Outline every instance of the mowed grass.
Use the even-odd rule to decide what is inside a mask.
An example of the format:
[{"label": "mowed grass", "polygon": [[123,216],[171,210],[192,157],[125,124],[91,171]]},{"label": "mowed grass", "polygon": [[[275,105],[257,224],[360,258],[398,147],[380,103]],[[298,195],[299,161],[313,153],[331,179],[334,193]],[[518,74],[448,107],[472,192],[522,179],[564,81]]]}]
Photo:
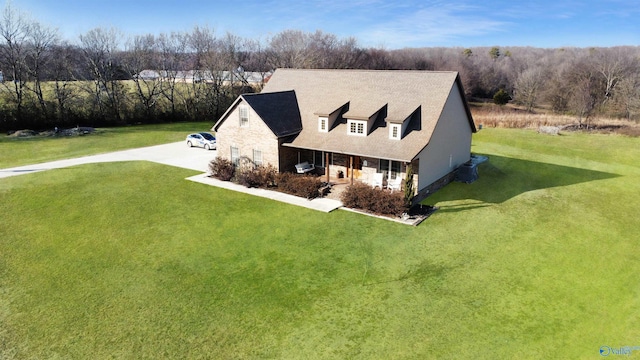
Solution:
[{"label": "mowed grass", "polygon": [[145,162],[89,165],[0,179],[0,358],[282,358],[286,359],[563,358],[598,358],[600,346],[640,346],[640,276],[637,211],[640,203],[640,149],[638,139],[616,136],[573,134],[551,137],[524,130],[486,129],[474,135],[473,151],[491,157],[479,167],[480,179],[472,184],[453,183],[424,201],[441,209],[416,228],[343,211],[326,214],[185,181],[194,172]]},{"label": "mowed grass", "polygon": [[0,169],[82,156],[91,155],[137,147],[149,146],[184,140],[188,134],[192,132],[209,131],[211,127],[211,122],[185,122],[155,125],[145,125],[110,128],[98,128],[96,132],[90,135],[67,137],[47,137],[17,138],[4,135],[0,135]]}]

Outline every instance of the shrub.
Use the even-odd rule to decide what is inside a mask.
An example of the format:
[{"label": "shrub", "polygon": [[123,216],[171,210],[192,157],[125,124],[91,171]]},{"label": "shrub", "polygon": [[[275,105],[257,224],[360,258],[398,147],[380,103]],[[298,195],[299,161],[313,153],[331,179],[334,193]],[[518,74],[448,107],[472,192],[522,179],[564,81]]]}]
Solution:
[{"label": "shrub", "polygon": [[407,171],[406,176],[404,182],[404,199],[407,204],[410,204],[414,196],[415,192],[414,188],[413,175],[413,168],[412,164],[407,166]]},{"label": "shrub", "polygon": [[374,190],[378,193],[374,198],[373,206],[371,211],[378,214],[400,216],[409,209],[403,193],[398,191],[399,192],[393,192],[381,190]]},{"label": "shrub", "polygon": [[371,202],[374,194],[371,187],[365,184],[361,183],[355,183],[347,188],[341,195],[341,200],[344,206],[351,208],[367,210],[371,207]]},{"label": "shrub", "polygon": [[385,190],[371,188],[370,186],[362,183],[358,183],[348,187],[341,195],[341,199],[345,207],[359,209],[381,215],[388,215],[399,216],[407,210],[408,205],[402,192],[393,192]]},{"label": "shrub", "polygon": [[237,174],[237,179],[238,183],[247,187],[266,187],[273,186],[275,181],[277,172],[275,168],[271,165],[262,166],[250,167],[246,167],[240,168]]},{"label": "shrub", "polygon": [[510,95],[503,89],[500,89],[494,94],[493,99],[494,103],[498,105],[504,105],[508,103],[511,99]]},{"label": "shrub", "polygon": [[210,162],[208,168],[209,166],[209,171],[212,176],[220,180],[225,181],[230,181],[234,177],[235,171],[235,167],[233,163],[229,160],[221,157],[217,157]]},{"label": "shrub", "polygon": [[308,199],[312,199],[320,196],[320,191],[322,184],[320,178],[308,175],[301,175],[290,173],[279,173],[276,180],[278,189],[283,192],[293,195],[307,198]]}]

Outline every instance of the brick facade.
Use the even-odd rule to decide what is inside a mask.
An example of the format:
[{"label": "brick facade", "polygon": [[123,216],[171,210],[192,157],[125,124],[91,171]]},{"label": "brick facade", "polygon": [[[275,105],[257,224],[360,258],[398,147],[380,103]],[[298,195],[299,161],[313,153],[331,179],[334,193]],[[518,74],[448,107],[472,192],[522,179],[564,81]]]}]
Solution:
[{"label": "brick facade", "polygon": [[[262,154],[262,162],[265,164],[271,164],[280,170],[280,159],[279,148],[281,143],[269,128],[251,108],[244,101],[240,101],[228,115],[227,119],[221,124],[216,133],[218,156],[231,160],[231,147],[238,148],[240,157],[245,156],[253,160],[254,150],[259,150]],[[248,125],[240,127],[239,106],[247,106],[249,115]]]}]

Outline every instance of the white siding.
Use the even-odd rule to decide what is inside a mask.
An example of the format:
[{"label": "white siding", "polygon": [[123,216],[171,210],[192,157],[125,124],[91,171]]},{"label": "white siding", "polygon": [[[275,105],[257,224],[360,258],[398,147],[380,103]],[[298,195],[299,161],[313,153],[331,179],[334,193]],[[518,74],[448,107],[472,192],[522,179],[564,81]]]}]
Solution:
[{"label": "white siding", "polygon": [[419,160],[419,182],[418,187],[420,190],[446,175],[450,172],[470,159],[471,143],[471,129],[460,93],[458,85],[454,83],[440,118],[432,135],[430,143],[421,152],[418,156]]}]

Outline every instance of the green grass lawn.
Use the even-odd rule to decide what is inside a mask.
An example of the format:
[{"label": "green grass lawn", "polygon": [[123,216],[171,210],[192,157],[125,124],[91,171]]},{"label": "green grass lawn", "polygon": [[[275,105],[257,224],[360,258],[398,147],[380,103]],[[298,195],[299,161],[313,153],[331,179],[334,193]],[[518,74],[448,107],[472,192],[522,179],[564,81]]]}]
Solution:
[{"label": "green grass lawn", "polygon": [[490,156],[490,161],[479,166],[480,179],[472,184],[453,183],[424,201],[441,209],[416,228],[341,210],[326,214],[183,180],[195,172],[146,162],[95,164],[1,179],[0,189],[0,358],[234,358],[332,359],[519,358],[597,358],[601,346],[640,346],[640,277],[637,210],[640,203],[640,139],[617,136],[573,134],[551,137],[524,130],[486,129],[474,135],[473,152]]},{"label": "green grass lawn", "polygon": [[185,122],[178,123],[155,125],[147,125],[112,128],[100,128],[92,135],[68,137],[36,137],[27,139],[10,137],[5,135],[0,135],[0,169],[5,168],[96,154],[125,149],[162,144],[184,140],[188,134],[192,132],[209,131],[211,127],[211,122]]}]

